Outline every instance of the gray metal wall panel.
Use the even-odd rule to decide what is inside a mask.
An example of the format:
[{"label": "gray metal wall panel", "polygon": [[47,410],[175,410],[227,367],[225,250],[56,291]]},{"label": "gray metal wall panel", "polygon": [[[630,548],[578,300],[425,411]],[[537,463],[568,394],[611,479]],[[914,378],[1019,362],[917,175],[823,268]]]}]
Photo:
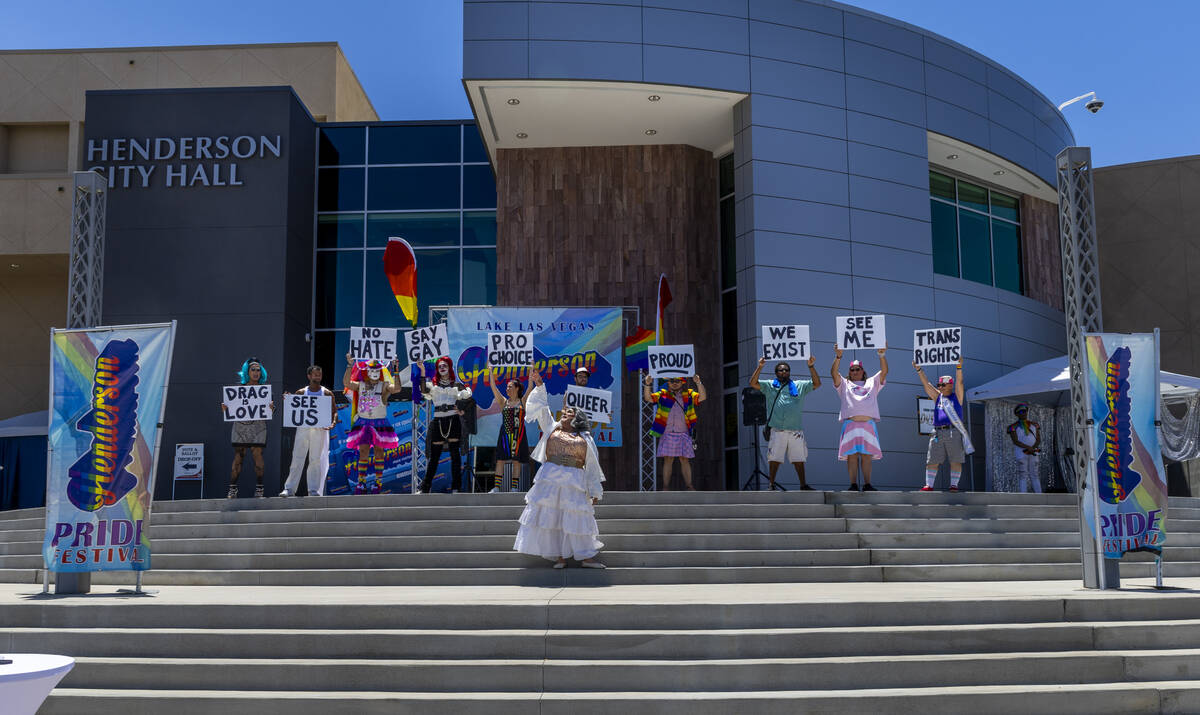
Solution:
[{"label": "gray metal wall panel", "polygon": [[748,56],[742,55],[666,46],[645,45],[643,51],[644,81],[654,83],[707,87],[727,91],[748,92],[750,88],[750,73]]},{"label": "gray metal wall panel", "polygon": [[984,149],[990,149],[989,123],[987,118],[930,97],[925,100],[928,111],[928,129],[969,143]]},{"label": "gray metal wall panel", "polygon": [[924,71],[925,64],[919,59],[897,52],[848,39],[845,41],[846,67],[847,73],[881,81],[918,92],[923,92],[925,88]]},{"label": "gray metal wall panel", "polygon": [[977,114],[986,116],[988,112],[988,90],[986,86],[956,73],[930,64],[925,64],[927,95],[969,110]]},{"label": "gray metal wall panel", "polygon": [[853,279],[853,307],[857,314],[887,314],[887,331],[910,335],[912,328],[906,331],[900,326],[899,319],[903,317],[925,319],[933,310],[933,295],[929,287],[891,280],[886,280],[856,275]]},{"label": "gray metal wall panel", "polygon": [[785,62],[760,58],[751,58],[751,67],[753,90],[757,93],[815,102],[840,107],[845,106],[846,98],[846,90],[842,74],[828,70]]},{"label": "gray metal wall panel", "polygon": [[845,37],[902,53],[919,59],[923,57],[924,45],[922,36],[905,28],[852,12],[847,12],[845,16]]},{"label": "gray metal wall panel", "polygon": [[995,123],[989,124],[990,149],[993,153],[1008,159],[1021,166],[1034,166],[1036,161],[1035,146],[1027,138]]},{"label": "gray metal wall panel", "polygon": [[843,239],[849,239],[849,223],[846,208],[820,203],[756,195],[752,199],[754,214],[754,227],[758,229],[788,232],[802,232],[809,235]]},{"label": "gray metal wall panel", "polygon": [[917,251],[930,249],[930,225],[927,221],[856,209],[851,209],[850,214],[851,234],[859,241]]},{"label": "gray metal wall panel", "polygon": [[951,71],[970,79],[980,84],[986,84],[987,78],[987,66],[984,62],[959,49],[930,37],[926,36],[924,40],[924,58],[926,62]]},{"label": "gray metal wall panel", "polygon": [[529,4],[521,2],[495,2],[493,3],[477,3],[464,5],[463,20],[463,41],[498,39],[527,39],[529,34]]},{"label": "gray metal wall panel", "polygon": [[1034,93],[1028,86],[1010,74],[1007,70],[995,65],[988,65],[988,86],[1004,95],[1029,111],[1034,111]]},{"label": "gray metal wall panel", "polygon": [[641,9],[637,7],[586,3],[550,3],[534,2],[530,9],[530,40],[558,40],[620,42],[637,43],[642,41]]},{"label": "gray metal wall panel", "polygon": [[653,7],[721,14],[745,18],[747,14],[747,5],[746,0],[643,0],[643,5],[647,8]]},{"label": "gray metal wall panel", "polygon": [[843,140],[811,134],[763,127],[753,127],[753,142],[749,148],[752,159],[787,163],[843,172],[847,170],[846,144]]},{"label": "gray metal wall panel", "polygon": [[929,220],[929,195],[927,187],[921,188],[855,175],[849,175],[850,205],[854,208],[874,211],[921,220]]},{"label": "gray metal wall panel", "polygon": [[925,95],[884,83],[853,76],[846,76],[845,80],[847,109],[881,116],[921,126],[925,125]]},{"label": "gray metal wall panel", "polygon": [[853,174],[900,183],[919,188],[927,194],[929,185],[929,163],[925,157],[854,142],[848,142],[848,151],[849,171]]},{"label": "gray metal wall panel", "polygon": [[903,278],[906,282],[925,285],[928,289],[932,287],[932,258],[929,252],[910,251],[858,241],[854,241],[852,248],[853,262],[844,267],[852,266],[855,275],[860,276],[885,279],[890,278]]},{"label": "gray metal wall panel", "polygon": [[762,265],[794,266],[801,263],[812,270],[833,273],[849,273],[851,266],[851,251],[852,243],[844,240],[760,230],[752,231],[746,243],[752,244],[754,254]]},{"label": "gray metal wall panel", "polygon": [[472,78],[529,78],[529,41],[465,41],[463,45],[463,66],[480,68],[472,74]]},{"label": "gray metal wall panel", "polygon": [[1032,140],[1036,133],[1035,126],[1037,121],[1032,112],[994,90],[990,90],[988,101],[988,116],[990,120]]},{"label": "gray metal wall panel", "polygon": [[762,301],[785,303],[808,303],[819,305],[830,296],[847,296],[851,289],[851,280],[849,276],[799,269],[768,266],[756,267],[756,284],[755,299]]},{"label": "gray metal wall panel", "polygon": [[855,142],[877,146],[907,153],[923,159],[927,158],[927,135],[924,127],[898,121],[856,111],[846,111],[847,138]]},{"label": "gray metal wall panel", "polygon": [[[846,137],[847,118],[845,109],[828,105],[757,94],[751,96],[746,107],[750,109],[746,113],[751,123],[763,127],[783,128],[842,139]],[[924,135],[922,131],[922,143],[924,143]]]},{"label": "gray metal wall panel", "polygon": [[749,53],[754,56],[803,64],[838,71],[844,70],[844,48],[842,37],[778,24],[751,20],[749,27]]},{"label": "gray metal wall panel", "polygon": [[849,192],[845,173],[763,161],[755,161],[746,165],[756,193],[844,206],[849,206]]},{"label": "gray metal wall panel", "polygon": [[741,54],[747,54],[749,50],[747,19],[714,14],[686,11],[645,8],[643,12],[643,42],[649,45],[663,45]]},{"label": "gray metal wall panel", "polygon": [[618,80],[642,79],[642,45],[606,42],[567,42],[531,41],[530,46],[530,60],[529,77],[534,78]]},{"label": "gray metal wall panel", "polygon": [[834,8],[809,2],[798,2],[794,0],[749,0],[749,15],[752,20],[760,20],[818,31],[839,36],[843,35],[843,12]]}]

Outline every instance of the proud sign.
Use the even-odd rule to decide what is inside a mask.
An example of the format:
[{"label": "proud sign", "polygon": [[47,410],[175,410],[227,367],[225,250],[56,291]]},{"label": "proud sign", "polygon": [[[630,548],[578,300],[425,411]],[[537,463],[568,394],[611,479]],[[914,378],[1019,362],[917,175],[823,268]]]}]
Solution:
[{"label": "proud sign", "polygon": [[763,356],[765,360],[772,361],[795,359],[807,360],[810,355],[810,330],[808,325],[781,325],[777,326],[762,326]]},{"label": "proud sign", "polygon": [[396,357],[396,345],[397,329],[391,328],[351,327],[350,332],[349,350],[352,358],[359,360],[378,360],[382,362],[389,362]]},{"label": "proud sign", "polygon": [[270,407],[272,399],[271,385],[231,385],[222,388],[225,417],[225,422],[240,422],[266,420],[271,418]]},{"label": "proud sign", "polygon": [[837,347],[842,350],[873,349],[877,350],[886,347],[885,315],[866,315],[864,316],[840,316],[836,318],[835,334]]},{"label": "proud sign", "polygon": [[533,332],[511,332],[509,333],[488,333],[487,365],[492,368],[517,368],[526,367],[533,364]]},{"label": "proud sign", "polygon": [[332,396],[323,394],[311,394],[304,392],[284,395],[282,426],[288,428],[312,427],[327,428],[332,424]]},{"label": "proud sign", "polygon": [[937,328],[915,330],[913,342],[914,350],[913,362],[919,366],[957,363],[961,358],[961,327]]},{"label": "proud sign", "polygon": [[695,374],[695,365],[693,345],[657,346],[648,346],[648,354],[649,372],[651,376],[656,378],[689,377]]},{"label": "proud sign", "polygon": [[595,422],[606,424],[612,421],[612,391],[579,387],[575,385],[569,385],[563,399],[563,408],[574,408],[587,414],[589,419]]},{"label": "proud sign", "polygon": [[417,364],[434,361],[440,356],[449,356],[449,352],[446,323],[435,325],[404,332],[404,342],[409,364]]}]

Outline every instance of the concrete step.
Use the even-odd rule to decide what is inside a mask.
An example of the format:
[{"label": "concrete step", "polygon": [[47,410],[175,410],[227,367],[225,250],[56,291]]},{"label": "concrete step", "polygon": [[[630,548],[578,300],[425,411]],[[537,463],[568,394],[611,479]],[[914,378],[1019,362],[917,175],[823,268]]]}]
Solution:
[{"label": "concrete step", "polygon": [[628,715],[635,712],[668,715],[727,715],[731,713],[753,713],[765,715],[793,715],[798,712],[820,713],[947,714],[998,715],[1016,712],[1052,712],[1064,715],[1115,715],[1129,713],[1183,713],[1200,711],[1200,686],[1189,680],[1112,683],[808,691],[692,692],[600,692],[494,693],[386,692],[331,693],[318,691],[178,691],[57,688],[38,715],[102,715],[136,712],[169,712],[173,715],[209,715],[215,712],[253,712],[257,715],[376,715],[409,712],[437,715],[526,715],[533,711],[547,715]]},{"label": "concrete step", "polygon": [[451,660],[410,659],[250,658],[150,658],[80,657],[62,685],[69,688],[138,688],[148,681],[170,690],[249,690],[271,682],[276,690],[387,691],[425,690],[450,692],[625,691],[646,692],[683,690],[693,692],[750,691],[783,682],[798,690],[850,690],[862,688],[921,688],[989,685],[1107,683],[1144,680],[1193,680],[1200,676],[1200,648],[1149,651],[1099,650],[970,654],[896,655],[883,657],[763,658],[676,660],[455,659]]},{"label": "concrete step", "polygon": [[852,518],[893,519],[956,518],[985,519],[1065,519],[1078,520],[1076,506],[1042,505],[960,504],[940,504],[922,505],[900,504],[863,504],[844,503],[835,506],[835,516]]},{"label": "concrete step", "polygon": [[1200,620],[1141,622],[1135,624],[1061,623],[843,628],[795,628],[688,630],[593,630],[495,629],[468,630],[390,629],[335,630],[321,629],[121,628],[7,628],[0,630],[0,646],[7,652],[68,652],[77,657],[171,658],[183,652],[203,658],[350,658],[453,659],[468,653],[479,659],[502,658],[698,660],[702,659],[878,656],[965,653],[1084,651],[1094,647],[1106,650],[1154,650],[1191,647],[1200,642]]}]

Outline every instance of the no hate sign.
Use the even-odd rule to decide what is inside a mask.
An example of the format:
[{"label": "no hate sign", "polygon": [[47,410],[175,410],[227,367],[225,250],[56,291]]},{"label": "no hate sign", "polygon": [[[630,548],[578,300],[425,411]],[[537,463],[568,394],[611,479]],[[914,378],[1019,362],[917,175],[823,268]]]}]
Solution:
[{"label": "no hate sign", "polygon": [[265,420],[270,419],[271,385],[231,385],[222,388],[226,422],[239,422]]},{"label": "no hate sign", "polygon": [[357,360],[378,360],[382,362],[389,362],[396,357],[396,346],[397,328],[351,327],[349,350],[351,357]]},{"label": "no hate sign", "polygon": [[492,368],[517,368],[530,366],[533,362],[533,332],[510,332],[508,333],[488,333],[488,347],[487,356],[488,366]]},{"label": "no hate sign", "polygon": [[885,315],[865,315],[863,316],[838,316],[836,320],[835,335],[837,348],[844,350],[869,349],[877,350],[885,348],[886,342]]}]

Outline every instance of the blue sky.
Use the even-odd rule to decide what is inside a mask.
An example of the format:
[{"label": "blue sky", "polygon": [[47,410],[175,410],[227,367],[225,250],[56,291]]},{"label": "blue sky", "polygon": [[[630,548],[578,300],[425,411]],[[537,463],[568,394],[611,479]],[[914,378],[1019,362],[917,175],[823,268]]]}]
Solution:
[{"label": "blue sky", "polygon": [[[959,0],[859,0],[852,4],[935,31],[1002,63],[1057,103],[1094,89],[1107,104],[1094,117],[1077,104],[1065,110],[1079,144],[1091,146],[1098,166],[1200,153],[1200,133],[1194,129],[1200,115],[1200,99],[1190,75],[1198,65],[1194,34],[1200,26],[1200,1],[1164,0],[1138,4],[1115,0],[1014,0],[973,4]],[[461,85],[461,3],[456,0],[290,0],[209,0],[198,4],[170,0],[135,0],[107,3],[68,1],[22,5],[21,11],[8,13],[0,30],[0,49],[322,41],[338,41],[383,119],[442,119],[471,116]]]}]

